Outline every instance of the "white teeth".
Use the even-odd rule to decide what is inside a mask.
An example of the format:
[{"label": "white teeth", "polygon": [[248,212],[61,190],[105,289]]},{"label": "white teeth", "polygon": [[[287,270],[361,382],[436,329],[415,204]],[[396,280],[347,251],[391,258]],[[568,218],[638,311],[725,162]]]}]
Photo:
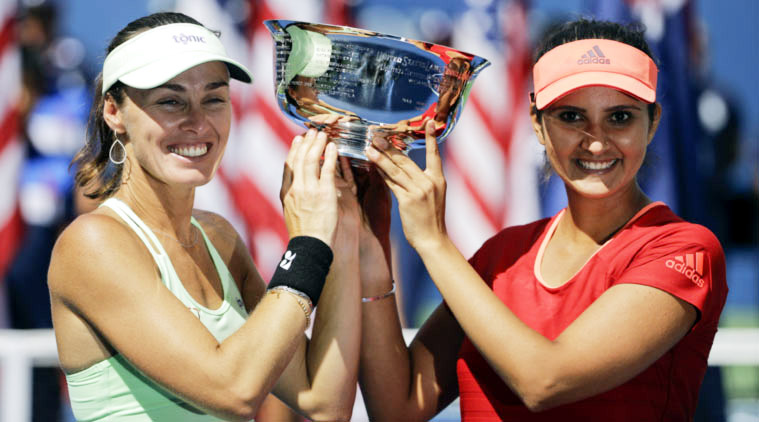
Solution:
[{"label": "white teeth", "polygon": [[207,144],[203,143],[195,146],[179,146],[181,147],[171,146],[168,148],[170,152],[183,156],[190,157],[196,157],[204,155],[207,152],[208,148]]},{"label": "white teeth", "polygon": [[578,160],[578,162],[583,169],[594,170],[604,170],[609,168],[616,163],[617,159],[606,161],[601,162]]}]

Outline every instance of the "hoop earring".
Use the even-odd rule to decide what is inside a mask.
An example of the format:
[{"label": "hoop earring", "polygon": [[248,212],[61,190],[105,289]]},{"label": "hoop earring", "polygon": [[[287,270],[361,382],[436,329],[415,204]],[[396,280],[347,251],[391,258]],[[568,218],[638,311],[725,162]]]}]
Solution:
[{"label": "hoop earring", "polygon": [[[114,135],[114,141],[111,146],[109,150],[109,158],[112,163],[116,165],[120,165],[124,163],[126,159],[126,152],[124,144],[120,141],[116,135]],[[114,159],[114,149],[118,145],[121,150],[120,159]]]}]

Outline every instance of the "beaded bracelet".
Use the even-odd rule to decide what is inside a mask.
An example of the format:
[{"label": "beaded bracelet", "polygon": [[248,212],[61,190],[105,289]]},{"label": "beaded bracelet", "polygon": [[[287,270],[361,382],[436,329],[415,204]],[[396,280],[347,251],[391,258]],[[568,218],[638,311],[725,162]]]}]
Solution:
[{"label": "beaded bracelet", "polygon": [[267,293],[276,293],[278,298],[280,297],[280,293],[283,292],[290,293],[290,296],[294,298],[297,302],[304,312],[306,319],[306,327],[308,328],[310,325],[310,317],[313,311],[313,305],[310,299],[306,294],[295,289],[291,288],[287,286],[279,285],[271,288],[267,290]]},{"label": "beaded bracelet", "polygon": [[362,297],[361,299],[362,303],[367,303],[376,301],[384,299],[391,296],[395,294],[396,289],[396,285],[394,281],[393,280],[391,290],[383,294],[378,296],[366,297]]}]

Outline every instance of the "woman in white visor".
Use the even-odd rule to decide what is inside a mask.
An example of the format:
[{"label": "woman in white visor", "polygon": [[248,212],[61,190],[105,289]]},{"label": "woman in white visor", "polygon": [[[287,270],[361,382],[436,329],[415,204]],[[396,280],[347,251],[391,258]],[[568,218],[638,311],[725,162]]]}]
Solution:
[{"label": "woman in white visor", "polygon": [[[251,420],[270,391],[303,416],[316,420],[344,420],[350,418],[356,387],[360,317],[360,286],[345,274],[357,274],[358,211],[353,180],[339,176],[337,152],[322,133],[313,130],[295,138],[286,162],[282,198],[290,242],[268,287],[259,274],[242,239],[222,216],[193,209],[195,188],[209,182],[217,170],[227,143],[231,123],[230,78],[249,83],[253,78],[244,66],[228,57],[217,35],[193,19],[178,13],[160,13],[137,19],[119,32],[109,45],[91,116],[87,143],[75,159],[77,184],[91,197],[103,201],[97,210],[81,216],[62,233],[54,249],[49,275],[53,317],[61,365],[65,371],[73,412],[79,421],[192,421]],[[313,309],[322,300],[310,340],[304,335]]]}]

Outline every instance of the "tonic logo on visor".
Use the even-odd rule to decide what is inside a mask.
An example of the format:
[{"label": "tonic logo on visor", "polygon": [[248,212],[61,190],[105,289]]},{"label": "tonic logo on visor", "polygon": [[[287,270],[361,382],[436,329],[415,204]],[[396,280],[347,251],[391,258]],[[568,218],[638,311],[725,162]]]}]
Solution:
[{"label": "tonic logo on visor", "polygon": [[186,44],[194,42],[206,43],[206,42],[203,36],[193,35],[185,35],[183,32],[178,35],[174,35],[173,38],[176,43],[181,43],[186,45]]},{"label": "tonic logo on visor", "polygon": [[225,63],[230,73],[230,77],[245,82],[252,82],[251,74],[243,65],[229,57],[220,40],[215,33],[200,25],[188,23],[175,23],[161,26],[144,31],[125,41],[109,52],[103,64],[102,89],[103,94],[117,82],[139,89],[151,89],[165,83],[177,75],[195,66],[212,61],[220,61]]},{"label": "tonic logo on visor", "polygon": [[583,54],[577,62],[578,65],[587,64],[611,64],[610,58],[607,58],[598,45],[594,45],[592,49],[588,50],[587,53]]}]

